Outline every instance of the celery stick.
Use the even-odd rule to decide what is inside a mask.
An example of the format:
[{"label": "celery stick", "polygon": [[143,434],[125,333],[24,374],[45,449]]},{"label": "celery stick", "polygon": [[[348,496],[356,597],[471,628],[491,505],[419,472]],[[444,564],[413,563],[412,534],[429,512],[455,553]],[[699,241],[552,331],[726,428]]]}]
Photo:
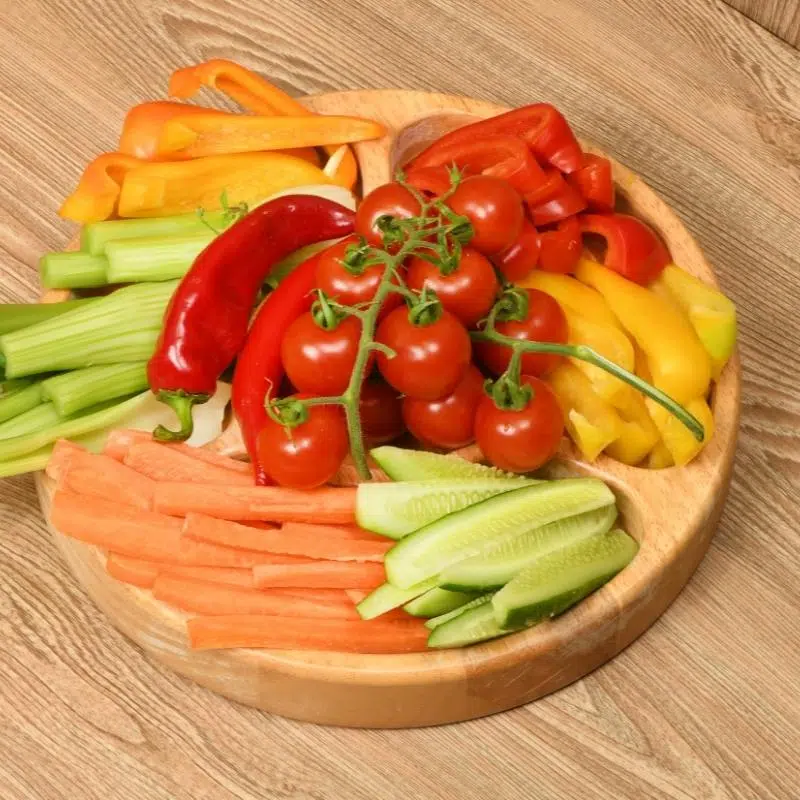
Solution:
[{"label": "celery stick", "polygon": [[13,392],[6,396],[0,397],[0,423],[10,420],[36,407],[42,402],[41,387],[39,383],[35,383],[27,387]]},{"label": "celery stick", "polygon": [[40,279],[43,287],[50,289],[79,288],[89,288],[102,286],[107,284],[107,260],[101,256],[95,256],[79,251],[74,252],[50,253],[44,255],[39,261]]},{"label": "celery stick", "polygon": [[0,424],[0,440],[4,440],[25,435],[46,429],[62,422],[63,418],[51,402],[44,402]]},{"label": "celery stick", "polygon": [[214,232],[220,232],[229,226],[235,219],[224,211],[206,212],[202,218],[196,213],[157,218],[113,220],[91,223],[84,226],[81,233],[81,250],[92,255],[105,255],[107,245],[111,242],[155,237],[160,238],[190,236],[196,234],[208,234],[213,236]]},{"label": "celery stick", "polygon": [[55,318],[24,329],[0,336],[0,352],[5,358],[6,377],[13,378],[40,373],[82,368],[95,365],[147,360],[153,354],[167,304],[177,285],[177,281],[138,284],[120,289],[107,296]]},{"label": "celery stick", "polygon": [[[32,453],[13,460],[0,462],[0,478],[42,470],[46,467],[52,453],[54,445],[49,444],[44,447]],[[74,437],[70,440],[92,452],[101,452],[106,438],[106,431],[100,431],[80,437]]]},{"label": "celery stick", "polygon": [[91,409],[85,414],[61,422],[45,430],[0,441],[0,461],[12,461],[33,453],[61,438],[72,438],[94,432],[98,430],[112,427],[128,415],[142,407],[149,400],[150,392],[143,392],[121,402],[106,403]]},{"label": "celery stick", "polygon": [[57,303],[6,304],[0,305],[0,335],[27,327],[63,314],[80,306],[94,302],[95,298],[84,298]]},{"label": "celery stick", "polygon": [[70,415],[96,404],[142,391],[148,387],[147,370],[147,361],[129,363],[95,366],[60,374],[44,380],[41,385],[43,398],[50,401],[62,417]]},{"label": "celery stick", "polygon": [[16,393],[29,386],[34,382],[34,378],[20,378],[18,379],[10,380],[0,383],[0,398],[6,398]]},{"label": "celery stick", "polygon": [[162,281],[183,277],[197,257],[216,236],[208,230],[191,235],[171,238],[153,237],[109,242],[106,246],[106,255],[108,262],[107,279],[109,283],[127,283],[149,281]]}]

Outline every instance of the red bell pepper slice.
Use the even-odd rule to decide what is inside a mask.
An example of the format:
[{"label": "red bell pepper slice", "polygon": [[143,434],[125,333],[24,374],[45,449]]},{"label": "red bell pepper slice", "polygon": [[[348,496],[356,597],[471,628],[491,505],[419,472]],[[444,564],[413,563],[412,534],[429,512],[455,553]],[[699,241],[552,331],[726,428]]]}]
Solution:
[{"label": "red bell pepper slice", "polygon": [[574,271],[581,257],[582,249],[581,227],[576,216],[572,216],[559,222],[554,229],[540,232],[540,248],[538,268],[543,271],[566,274]]},{"label": "red bell pepper slice", "polygon": [[529,205],[529,210],[533,221],[536,226],[542,226],[554,223],[575,215],[584,210],[587,204],[583,196],[562,178],[562,185],[555,194],[544,202],[534,206]]},{"label": "red bell pepper slice", "polygon": [[515,282],[521,280],[534,270],[538,262],[541,244],[539,231],[525,218],[518,238],[508,247],[491,258],[497,268],[508,281]]},{"label": "red bell pepper slice", "polygon": [[440,166],[455,165],[463,169],[505,179],[522,194],[532,191],[545,181],[545,174],[526,144],[517,137],[506,135],[486,135],[464,141],[458,141],[429,149],[415,159],[408,172],[409,176],[413,176],[421,169]]},{"label": "red bell pepper slice", "polygon": [[459,128],[440,138],[418,156],[417,160],[430,157],[432,153],[456,143],[470,142],[495,135],[508,135],[520,138],[530,147],[540,162],[548,163],[565,173],[575,172],[583,166],[583,155],[580,145],[566,120],[560,112],[550,104],[541,103],[527,106]]},{"label": "red bell pepper slice", "polygon": [[412,187],[423,193],[432,197],[437,197],[443,194],[450,188],[451,182],[448,166],[442,165],[443,166],[417,168],[407,174],[405,178],[405,182]]},{"label": "red bell pepper slice", "polygon": [[603,262],[605,266],[618,272],[625,277],[639,284],[646,285],[656,279],[663,269],[672,260],[668,250],[656,233],[641,220],[627,214],[608,213],[604,214],[584,214],[579,217],[581,230],[585,234],[595,234],[605,238],[606,250]]},{"label": "red bell pepper slice", "polygon": [[586,200],[590,209],[594,211],[607,212],[614,211],[615,192],[612,174],[612,166],[610,160],[604,157],[586,153],[584,157],[584,166],[579,170],[569,175],[567,180]]}]

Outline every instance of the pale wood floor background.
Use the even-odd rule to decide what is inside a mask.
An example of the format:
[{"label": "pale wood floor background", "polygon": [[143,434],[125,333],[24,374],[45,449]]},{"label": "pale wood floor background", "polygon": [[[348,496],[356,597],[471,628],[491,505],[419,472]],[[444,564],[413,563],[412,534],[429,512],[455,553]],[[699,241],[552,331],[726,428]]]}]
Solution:
[{"label": "pale wood floor background", "polygon": [[559,694],[512,713],[457,726],[409,732],[347,731],[298,724],[233,705],[153,665],[109,626],[71,579],[45,533],[30,477],[0,483],[0,797],[4,800],[199,800],[357,800],[555,798],[750,798],[784,800],[800,796],[800,560],[798,556],[798,497],[800,493],[800,62],[798,2],[598,0],[547,2],[469,0],[251,0],[2,0],[0,12],[0,300],[29,300],[37,296],[36,260],[44,250],[61,247],[72,231],[54,212],[89,157],[112,147],[126,107],[162,95],[171,69],[209,57],[228,56],[260,70],[295,94],[345,88],[399,86],[468,94],[514,105],[540,99],[557,102],[578,130],[642,174],[678,211],[706,250],[740,309],[744,363],[744,408],[739,452],[731,495],[716,540],[694,579],[661,621],[612,663]]}]

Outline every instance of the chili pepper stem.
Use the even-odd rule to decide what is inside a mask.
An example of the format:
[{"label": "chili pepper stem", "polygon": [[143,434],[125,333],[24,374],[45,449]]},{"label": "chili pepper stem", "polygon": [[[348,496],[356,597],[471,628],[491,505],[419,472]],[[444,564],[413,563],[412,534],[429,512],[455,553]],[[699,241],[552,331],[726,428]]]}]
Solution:
[{"label": "chili pepper stem", "polygon": [[193,406],[205,403],[210,399],[210,394],[193,394],[178,390],[174,391],[162,390],[157,393],[157,399],[170,407],[178,417],[181,428],[177,431],[173,431],[162,425],[158,425],[153,432],[153,436],[156,440],[169,442],[184,441],[192,436],[193,424],[192,410]]}]

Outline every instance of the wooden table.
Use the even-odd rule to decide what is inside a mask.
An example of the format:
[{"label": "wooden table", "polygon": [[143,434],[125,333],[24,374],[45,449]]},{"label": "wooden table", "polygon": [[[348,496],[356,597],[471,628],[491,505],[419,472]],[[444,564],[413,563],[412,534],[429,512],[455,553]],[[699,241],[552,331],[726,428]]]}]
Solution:
[{"label": "wooden table", "polygon": [[800,64],[797,2],[647,2],[403,0],[240,2],[236,0],[104,0],[27,0],[2,3],[0,71],[0,298],[7,301],[36,298],[38,255],[63,245],[73,229],[54,214],[89,157],[113,148],[125,108],[163,95],[171,69],[214,56],[230,57],[261,71],[295,94],[342,88],[400,86],[469,94],[513,105],[544,98],[559,104],[578,130],[639,172],[676,208],[705,249],[739,308],[744,372],[743,420],[737,466],[728,506],[712,549],[688,587],[662,620],[615,661],[557,695],[510,713],[458,726],[406,732],[336,730],[298,724],[234,705],[151,664],[107,623],[72,580],[44,529],[30,476],[0,482],[0,796],[5,800],[276,799],[537,798],[797,798],[800,769],[800,570],[797,533],[800,486],[800,138]]}]

